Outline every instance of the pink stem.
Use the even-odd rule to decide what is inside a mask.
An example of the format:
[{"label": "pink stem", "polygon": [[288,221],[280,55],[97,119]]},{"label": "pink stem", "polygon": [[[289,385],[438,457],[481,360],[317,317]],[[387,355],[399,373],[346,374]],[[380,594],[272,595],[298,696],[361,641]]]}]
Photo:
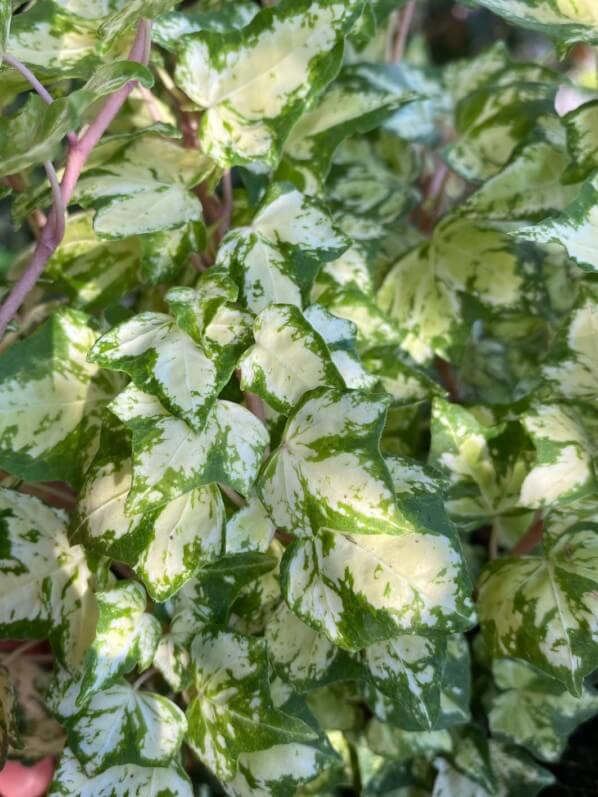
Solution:
[{"label": "pink stem", "polygon": [[[35,285],[49,259],[61,242],[64,231],[64,224],[60,225],[58,218],[71,199],[78,180],[87,159],[135,86],[135,82],[131,81],[109,97],[96,118],[89,126],[83,136],[71,143],[60,188],[61,202],[59,207],[56,203],[51,212],[52,222],[45,226],[28,266],[9,294],[0,308],[0,336],[18,311],[26,297]],[[144,63],[143,59],[149,49],[147,44],[151,30],[151,23],[146,20],[140,20],[137,35],[129,56],[130,60]]]},{"label": "pink stem", "polygon": [[407,41],[413,18],[415,9],[415,0],[410,0],[400,13],[400,17],[398,29],[394,47],[393,56],[392,60],[396,63],[400,62],[403,58],[406,47]]},{"label": "pink stem", "polygon": [[233,202],[233,194],[232,181],[230,169],[224,171],[222,178],[223,200],[222,214],[219,223],[219,235],[222,238],[228,230],[230,226],[232,218]]}]

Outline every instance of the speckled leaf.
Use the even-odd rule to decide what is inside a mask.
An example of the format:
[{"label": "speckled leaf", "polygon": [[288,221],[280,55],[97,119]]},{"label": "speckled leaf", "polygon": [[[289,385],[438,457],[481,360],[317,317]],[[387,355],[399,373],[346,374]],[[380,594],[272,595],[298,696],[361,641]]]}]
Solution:
[{"label": "speckled leaf", "polygon": [[357,344],[360,351],[365,352],[374,347],[400,343],[403,337],[402,332],[386,311],[381,309],[373,298],[357,288],[350,286],[326,291],[319,299],[320,303],[333,315],[352,322],[357,330]]},{"label": "speckled leaf", "polygon": [[88,774],[92,777],[115,765],[132,764],[147,766],[163,766],[170,762],[181,746],[186,729],[185,715],[178,706],[162,695],[139,691],[123,680],[93,695],[81,713],[70,719],[67,724],[69,745]]},{"label": "speckled leaf", "polygon": [[371,349],[364,357],[364,365],[375,380],[392,399],[393,405],[403,405],[428,400],[435,395],[443,395],[445,390],[411,359],[407,353],[397,346],[381,346]]},{"label": "speckled leaf", "polygon": [[546,761],[557,761],[563,752],[568,738],[578,725],[596,714],[598,710],[598,694],[585,686],[577,698],[569,694],[560,684],[522,663],[504,659],[493,662],[493,674],[499,693],[493,698],[489,714],[489,721],[492,734],[509,742],[524,746],[536,757]]},{"label": "speckled leaf", "polygon": [[154,22],[152,28],[152,37],[160,46],[173,52],[177,51],[184,36],[203,30],[211,30],[220,33],[224,33],[234,28],[243,28],[251,21],[260,9],[250,0],[237,0],[234,4],[227,3],[218,5],[213,9],[195,11],[185,9],[184,13],[175,11],[160,15]]},{"label": "speckled leaf", "polygon": [[344,536],[322,528],[316,538],[294,542],[287,550],[281,565],[281,586],[286,601],[299,618],[327,636],[340,647],[355,650],[402,633],[453,632],[469,628],[475,619],[469,593],[469,583],[460,551],[450,539],[439,534],[414,532],[395,535],[380,534]]},{"label": "speckled leaf", "polygon": [[194,488],[214,482],[221,482],[247,496],[251,490],[268,441],[268,434],[263,424],[245,408],[232,402],[219,400],[215,403],[208,416],[203,430],[197,433],[181,420],[169,415],[157,399],[130,386],[110,405],[115,415],[133,431],[133,483],[124,509],[130,513],[144,512],[172,500]]},{"label": "speckled leaf", "polygon": [[553,219],[548,219],[532,227],[525,228],[515,233],[519,239],[542,245],[556,244],[564,248],[569,256],[578,266],[592,273],[598,271],[598,251],[596,247],[596,239],[598,235],[598,188],[595,180],[584,183],[576,199],[566,208],[562,214]]},{"label": "speckled leaf", "polygon": [[131,672],[136,664],[142,670],[147,668],[151,663],[160,634],[160,625],[157,619],[144,611],[147,601],[144,589],[139,583],[132,581],[120,581],[112,590],[95,593],[99,610],[99,616],[95,639],[87,651],[83,664],[84,675],[78,703],[89,697],[115,681],[119,675]]},{"label": "speckled leaf", "polygon": [[2,514],[0,541],[2,578],[0,582],[0,627],[5,638],[20,639],[43,639],[49,637],[58,660],[71,668],[79,663],[93,636],[96,616],[95,602],[92,591],[93,575],[87,563],[84,550],[79,546],[70,547],[66,533],[66,516],[62,511],[48,507],[37,498],[2,488],[0,492],[0,510]]},{"label": "speckled leaf", "polygon": [[537,556],[508,557],[490,563],[483,572],[479,584],[478,607],[482,629],[490,649],[496,656],[510,656],[530,663],[548,675],[560,681],[575,695],[581,695],[583,678],[598,666],[598,603],[596,587],[598,580],[598,536],[594,525],[575,527],[558,537],[550,547]]},{"label": "speckled leaf", "polygon": [[123,238],[133,235],[149,234],[179,228],[191,222],[200,223],[202,218],[201,204],[190,188],[209,177],[214,167],[209,159],[191,150],[186,150],[177,142],[151,133],[124,139],[119,147],[117,141],[109,141],[97,148],[77,186],[74,200],[86,206],[94,204],[98,208],[93,222],[96,233],[102,238]]},{"label": "speckled leaf", "polygon": [[562,404],[538,404],[531,407],[522,420],[536,447],[536,463],[522,483],[520,501],[523,506],[536,508],[581,497],[597,488],[592,459],[594,444],[591,433],[584,428],[583,418],[573,406]]},{"label": "speckled leaf", "polygon": [[269,190],[249,225],[232,229],[225,237],[218,252],[217,265],[227,269],[240,286],[242,301],[256,314],[272,303],[302,305],[302,296],[309,292],[314,278],[321,264],[339,257],[349,245],[349,241],[333,224],[328,213],[318,202],[283,184],[274,184]]},{"label": "speckled leaf", "polygon": [[287,414],[307,391],[322,386],[342,388],[344,384],[333,362],[323,339],[311,326],[298,308],[292,305],[271,305],[259,314],[254,325],[255,344],[243,356],[239,364],[241,375],[241,387],[262,397],[275,409]]},{"label": "speckled leaf", "polygon": [[248,498],[246,506],[242,507],[230,517],[226,524],[225,537],[225,549],[227,554],[233,554],[249,552],[267,553],[274,536],[276,529],[261,501],[255,495]]},{"label": "speckled leaf", "polygon": [[305,395],[291,415],[285,429],[281,444],[269,459],[260,476],[258,487],[260,496],[277,527],[297,535],[306,535],[324,525],[334,529],[359,533],[400,532],[412,528],[411,522],[397,506],[389,473],[379,452],[379,439],[386,417],[386,401],[377,397],[373,398],[357,391],[346,394],[330,389],[320,388]]},{"label": "speckled leaf", "polygon": [[305,107],[335,76],[341,64],[343,51],[343,35],[357,19],[363,3],[359,0],[341,3],[330,0],[300,0],[264,9],[243,29],[220,33],[204,31],[187,36],[181,48],[175,75],[176,83],[200,108],[205,109],[200,132],[200,139],[208,154],[224,166],[258,161],[275,167],[286,137]]},{"label": "speckled leaf", "polygon": [[362,651],[363,661],[369,675],[376,688],[393,699],[396,704],[400,705],[403,714],[401,727],[410,730],[431,730],[435,728],[440,709],[442,675],[446,658],[446,640],[443,636],[426,637],[413,634],[404,634],[369,646]]},{"label": "speckled leaf", "polygon": [[292,130],[284,147],[283,158],[278,174],[292,180],[300,189],[310,193],[317,193],[326,177],[334,151],[344,138],[366,132],[374,128],[416,95],[387,80],[387,66],[359,64],[345,67],[323,95],[315,107],[303,114]]},{"label": "speckled leaf", "polygon": [[15,344],[0,357],[0,465],[11,473],[25,479],[64,480],[76,486],[80,483],[82,472],[96,451],[100,412],[115,393],[118,381],[108,374],[101,373],[99,367],[86,363],[86,354],[98,335],[86,323],[87,317],[77,311],[66,309],[56,313],[31,336]]},{"label": "speckled leaf", "polygon": [[99,775],[90,778],[79,763],[71,750],[67,748],[61,759],[48,792],[48,797],[192,797],[193,793],[191,784],[184,770],[178,765],[167,767],[145,767],[134,765],[126,765],[111,767]]},{"label": "speckled leaf", "polygon": [[567,131],[567,144],[572,160],[568,176],[577,179],[589,177],[598,165],[598,102],[594,100],[583,104],[568,114],[562,119]]},{"label": "speckled leaf", "polygon": [[140,18],[152,19],[168,11],[176,4],[177,0],[127,0],[120,9],[109,15],[102,23],[100,27],[100,32],[105,38],[109,42],[121,33],[137,23]]},{"label": "speckled leaf", "polygon": [[404,730],[384,723],[375,718],[368,723],[366,731],[366,736],[369,748],[376,754],[398,761],[407,761],[417,756],[424,756],[429,759],[433,754],[443,752],[450,752],[453,745],[450,733],[445,730],[413,732]]},{"label": "speckled leaf", "polygon": [[561,40],[568,45],[583,40],[590,44],[598,44],[598,10],[592,0],[530,0],[475,0],[479,4],[504,17],[512,23],[536,30]]},{"label": "speckled leaf", "polygon": [[184,421],[197,431],[201,431],[218,395],[231,376],[234,363],[225,362],[224,367],[218,362],[176,324],[172,316],[162,313],[145,312],[117,325],[96,341],[88,356],[89,361],[107,368],[125,371],[139,389],[156,396],[167,410]]},{"label": "speckled leaf", "polygon": [[191,651],[194,680],[197,695],[189,706],[187,714],[189,725],[188,742],[204,763],[221,779],[228,780],[234,777],[240,755],[268,751],[273,754],[280,745],[308,743],[317,740],[317,733],[303,722],[274,708],[269,693],[266,647],[263,641],[220,630],[205,630],[195,637]]}]

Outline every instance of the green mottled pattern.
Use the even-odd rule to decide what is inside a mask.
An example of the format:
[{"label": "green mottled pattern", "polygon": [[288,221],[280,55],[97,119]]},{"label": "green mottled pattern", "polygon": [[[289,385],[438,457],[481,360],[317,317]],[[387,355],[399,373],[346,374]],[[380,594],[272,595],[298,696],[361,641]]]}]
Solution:
[{"label": "green mottled pattern", "polygon": [[513,23],[542,32],[562,40],[568,44],[584,41],[590,44],[598,44],[598,10],[593,0],[475,0],[481,5],[506,18]]}]

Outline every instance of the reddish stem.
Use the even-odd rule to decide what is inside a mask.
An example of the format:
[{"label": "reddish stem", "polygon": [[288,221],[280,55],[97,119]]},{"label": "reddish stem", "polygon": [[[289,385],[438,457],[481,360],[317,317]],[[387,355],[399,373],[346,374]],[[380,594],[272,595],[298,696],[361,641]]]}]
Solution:
[{"label": "reddish stem", "polygon": [[[70,145],[68,156],[60,188],[62,206],[66,207],[71,199],[78,180],[87,159],[135,86],[132,80],[108,98],[98,115],[80,138]],[[65,228],[58,223],[59,208],[55,205],[35,249],[30,263],[0,308],[0,335],[2,335],[38,279],[48,261],[62,240]],[[137,35],[129,56],[130,60],[143,63],[148,49],[147,44],[151,30],[150,23],[146,20],[140,20]]]},{"label": "reddish stem", "polygon": [[403,59],[409,34],[413,19],[415,8],[415,0],[410,0],[405,7],[401,10],[399,20],[398,27],[393,50],[392,61],[398,63]]},{"label": "reddish stem", "polygon": [[455,370],[452,364],[440,357],[436,357],[435,364],[437,370],[442,384],[448,392],[450,400],[455,403],[458,403],[460,399],[459,390]]},{"label": "reddish stem", "polygon": [[534,520],[525,534],[512,549],[511,555],[518,556],[530,553],[542,540],[543,528],[543,520],[541,514],[537,513]]}]

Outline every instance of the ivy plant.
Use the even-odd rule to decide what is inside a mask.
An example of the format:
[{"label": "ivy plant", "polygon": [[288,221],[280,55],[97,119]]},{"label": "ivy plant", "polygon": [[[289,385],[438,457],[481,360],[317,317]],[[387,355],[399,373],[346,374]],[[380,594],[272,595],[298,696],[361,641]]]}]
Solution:
[{"label": "ivy plant", "polygon": [[475,4],[540,37],[550,55],[543,64],[527,62],[499,42],[470,59],[433,66],[416,33],[428,6],[414,0],[33,0],[0,0],[0,168],[2,207],[25,242],[3,273],[0,324],[0,762],[52,760],[51,797],[336,796],[530,797],[550,785],[570,734],[598,712],[598,96],[587,89],[565,115],[554,109],[558,89],[575,90],[566,58],[570,47],[598,48],[598,10],[594,0],[477,0]]}]

